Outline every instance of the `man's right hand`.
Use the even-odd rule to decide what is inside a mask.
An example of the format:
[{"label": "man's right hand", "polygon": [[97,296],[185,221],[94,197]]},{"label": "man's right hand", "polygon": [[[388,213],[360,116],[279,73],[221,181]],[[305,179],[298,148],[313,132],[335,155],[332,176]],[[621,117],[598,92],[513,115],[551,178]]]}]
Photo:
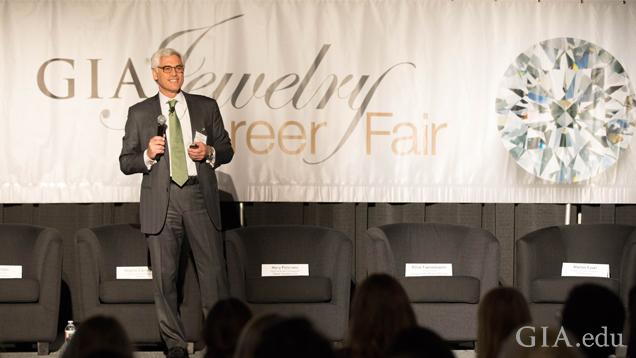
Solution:
[{"label": "man's right hand", "polygon": [[153,160],[155,160],[157,156],[158,155],[163,154],[165,151],[165,138],[161,136],[155,136],[150,139],[150,140],[148,144],[147,153],[148,157]]}]

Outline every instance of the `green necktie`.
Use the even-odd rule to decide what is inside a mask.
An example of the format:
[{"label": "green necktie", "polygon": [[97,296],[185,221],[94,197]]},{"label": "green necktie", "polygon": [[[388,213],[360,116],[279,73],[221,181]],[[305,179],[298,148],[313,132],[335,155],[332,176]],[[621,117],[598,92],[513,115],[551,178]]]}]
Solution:
[{"label": "green necktie", "polygon": [[170,129],[169,142],[171,170],[172,180],[180,186],[184,185],[188,179],[188,175],[186,161],[181,125],[176,113],[175,108],[176,100],[173,99],[168,102],[170,108],[169,113],[168,128]]}]

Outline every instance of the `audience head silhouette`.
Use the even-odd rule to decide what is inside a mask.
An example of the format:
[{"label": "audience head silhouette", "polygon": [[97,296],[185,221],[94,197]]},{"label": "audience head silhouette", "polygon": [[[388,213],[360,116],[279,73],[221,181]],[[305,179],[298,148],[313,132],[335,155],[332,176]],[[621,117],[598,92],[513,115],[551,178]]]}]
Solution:
[{"label": "audience head silhouette", "polygon": [[91,358],[104,357],[127,358],[133,358],[133,352],[131,343],[124,329],[118,321],[111,317],[97,315],[92,317],[81,323],[77,329],[63,355],[63,358]]},{"label": "audience head silhouette", "polygon": [[627,344],[627,351],[626,358],[636,358],[636,285],[630,291],[628,300],[629,324],[629,340]]},{"label": "audience head silhouette", "polygon": [[416,326],[404,330],[397,335],[387,354],[387,358],[453,358],[454,356],[445,341],[436,333],[429,329]]},{"label": "audience head silhouette", "polygon": [[416,325],[416,319],[408,297],[404,289],[396,279],[386,274],[373,274],[363,281],[360,286],[356,289],[352,303],[349,329],[348,344],[351,357],[356,358],[368,358],[383,357],[395,337],[403,330]]},{"label": "audience head silhouette", "polygon": [[508,335],[516,328],[529,323],[531,319],[529,308],[525,299],[519,291],[511,287],[498,287],[490,291],[484,296],[479,305],[478,314],[478,324],[477,357],[482,358],[496,358],[501,346]]},{"label": "audience head silhouette", "polygon": [[315,329],[307,319],[303,318],[288,318],[272,324],[264,329],[261,338],[260,343],[256,348],[254,352],[254,358],[295,358],[299,357],[308,358],[330,358],[335,356],[330,342],[319,333]]},{"label": "audience head silhouette", "polygon": [[607,344],[581,344],[582,350],[587,357],[594,358],[606,358],[616,350],[612,342],[613,337],[616,344],[619,344],[617,334],[622,333],[625,316],[625,310],[619,297],[608,288],[594,284],[582,284],[572,289],[568,296],[563,308],[562,317],[562,326],[571,332],[581,343],[587,334],[595,337],[603,333],[607,336]]},{"label": "audience head silhouette", "polygon": [[203,337],[206,344],[206,358],[229,358],[233,356],[240,333],[251,317],[252,313],[248,306],[240,300],[235,298],[229,298],[217,302],[211,309],[207,316],[203,332]]},{"label": "audience head silhouette", "polygon": [[264,331],[271,326],[283,320],[281,316],[269,313],[268,314],[264,314],[253,317],[245,326],[239,337],[234,358],[254,358],[256,350],[261,343],[263,334]]},{"label": "audience head silhouette", "polygon": [[558,331],[556,328],[528,326],[523,326],[523,328],[514,330],[503,343],[498,356],[500,358],[582,358],[583,356],[580,350],[575,347],[575,339],[569,337],[564,330]]}]

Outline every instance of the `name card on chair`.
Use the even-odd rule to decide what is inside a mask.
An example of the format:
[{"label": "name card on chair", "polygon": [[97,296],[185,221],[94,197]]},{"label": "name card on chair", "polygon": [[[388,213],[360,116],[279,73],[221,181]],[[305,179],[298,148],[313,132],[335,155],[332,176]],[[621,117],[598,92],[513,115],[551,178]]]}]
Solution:
[{"label": "name card on chair", "polygon": [[22,277],[22,266],[20,265],[0,265],[0,279],[21,279]]},{"label": "name card on chair", "polygon": [[452,276],[452,263],[406,263],[405,272],[405,277],[411,277],[434,276]]},{"label": "name card on chair", "polygon": [[121,279],[152,279],[152,271],[146,266],[117,266],[116,269],[116,279],[120,280]]},{"label": "name card on chair", "polygon": [[609,264],[580,263],[570,263],[564,262],[562,265],[562,271],[561,276],[586,277],[599,277],[610,278],[610,269]]},{"label": "name card on chair", "polygon": [[309,271],[308,264],[261,264],[261,273],[262,277],[281,276],[309,276]]}]

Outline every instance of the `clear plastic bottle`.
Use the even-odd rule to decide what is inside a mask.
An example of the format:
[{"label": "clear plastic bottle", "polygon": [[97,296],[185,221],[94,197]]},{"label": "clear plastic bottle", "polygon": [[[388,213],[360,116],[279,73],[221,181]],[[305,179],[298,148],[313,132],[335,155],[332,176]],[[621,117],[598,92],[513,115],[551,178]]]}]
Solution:
[{"label": "clear plastic bottle", "polygon": [[69,320],[64,330],[65,341],[67,341],[68,342],[74,334],[76,330],[76,326],[74,324],[72,320]]}]

